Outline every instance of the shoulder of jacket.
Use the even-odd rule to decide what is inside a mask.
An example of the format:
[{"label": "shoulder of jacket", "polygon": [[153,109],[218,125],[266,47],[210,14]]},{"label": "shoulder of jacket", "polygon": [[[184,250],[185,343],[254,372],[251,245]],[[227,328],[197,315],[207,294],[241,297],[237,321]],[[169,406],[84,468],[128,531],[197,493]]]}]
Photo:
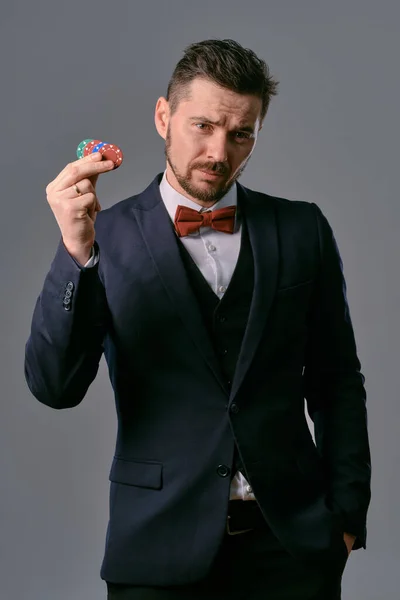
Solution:
[{"label": "shoulder of jacket", "polygon": [[293,199],[272,195],[247,188],[245,188],[246,192],[257,198],[260,203],[265,203],[267,202],[272,203],[276,211],[297,213],[301,212],[302,214],[307,213],[310,215],[315,215],[315,212],[322,212],[314,202],[305,200]]}]

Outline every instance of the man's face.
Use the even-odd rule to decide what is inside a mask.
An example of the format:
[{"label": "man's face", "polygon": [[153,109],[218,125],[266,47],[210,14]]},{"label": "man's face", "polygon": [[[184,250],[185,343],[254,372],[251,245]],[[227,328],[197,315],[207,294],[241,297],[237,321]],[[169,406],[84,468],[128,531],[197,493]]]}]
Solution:
[{"label": "man's face", "polygon": [[208,80],[198,78],[192,82],[188,99],[182,99],[175,112],[171,117],[168,104],[164,97],[158,100],[156,111],[156,125],[158,131],[166,141],[165,150],[167,161],[167,179],[174,188],[203,206],[210,206],[225,195],[242,173],[254,149],[260,127],[261,99],[252,95],[241,95],[221,87]]}]

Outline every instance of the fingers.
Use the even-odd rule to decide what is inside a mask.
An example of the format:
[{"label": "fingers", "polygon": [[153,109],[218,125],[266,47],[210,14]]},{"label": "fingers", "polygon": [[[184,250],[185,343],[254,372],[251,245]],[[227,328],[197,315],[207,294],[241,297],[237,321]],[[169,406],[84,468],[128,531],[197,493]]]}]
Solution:
[{"label": "fingers", "polygon": [[[59,193],[61,198],[64,200],[74,200],[77,198],[81,198],[89,194],[96,199],[95,206],[95,213],[101,210],[100,204],[96,195],[95,189],[91,179],[84,179],[77,184],[74,184],[69,188]],[[79,189],[80,194],[77,193],[75,186]]]},{"label": "fingers", "polygon": [[93,193],[88,193],[78,197],[77,200],[70,204],[71,216],[73,214],[75,218],[79,220],[85,217],[87,213],[93,220],[96,212],[98,212],[97,205],[98,204],[96,195]]},{"label": "fingers", "polygon": [[77,195],[73,188],[68,188],[70,189],[53,194],[51,198],[51,204],[57,205],[64,210],[80,213],[80,212],[85,210],[91,205],[95,206],[97,202],[97,195],[93,192],[88,192],[81,195]]},{"label": "fingers", "polygon": [[103,161],[101,153],[95,153],[85,157],[84,157],[67,165],[54,180],[49,184],[48,189],[55,191],[59,191],[64,190],[78,183],[86,178],[94,177],[94,183],[95,183],[99,174],[112,170],[115,164],[111,161]]},{"label": "fingers", "polygon": [[[77,211],[78,215],[91,207],[96,212],[101,211],[101,207],[90,179],[85,179],[76,184],[75,184],[63,190],[53,193],[52,198],[55,201],[60,205],[67,203],[71,211]],[[79,195],[74,187],[76,185],[80,193]]]},{"label": "fingers", "polygon": [[81,164],[84,164],[89,162],[96,163],[101,162],[100,157],[100,153],[94,153],[82,158],[72,162],[66,165],[65,167],[49,185],[55,188],[65,175],[67,173],[71,171],[71,169]]},{"label": "fingers", "polygon": [[71,186],[61,191],[63,199],[71,199],[75,198],[79,195],[75,189],[75,185],[78,189],[81,195],[89,193],[95,193],[94,187],[90,179],[86,178],[81,180],[76,184],[72,184]]},{"label": "fingers", "polygon": [[114,163],[111,161],[92,161],[90,162],[85,162],[81,164],[71,164],[69,167],[60,179],[57,185],[57,189],[65,189],[79,182],[83,179],[109,171],[114,168]]},{"label": "fingers", "polygon": [[99,175],[99,173],[97,173],[97,174],[90,177],[89,180],[91,181],[93,188],[95,188]]}]

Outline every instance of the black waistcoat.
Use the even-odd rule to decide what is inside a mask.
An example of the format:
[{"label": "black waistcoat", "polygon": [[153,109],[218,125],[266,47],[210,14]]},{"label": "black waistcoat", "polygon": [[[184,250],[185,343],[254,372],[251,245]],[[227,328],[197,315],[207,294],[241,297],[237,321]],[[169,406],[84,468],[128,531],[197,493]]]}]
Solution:
[{"label": "black waistcoat", "polygon": [[[230,388],[233,378],[242,342],[247,324],[253,294],[254,280],[254,264],[252,251],[245,221],[242,216],[241,245],[237,263],[231,280],[224,295],[221,300],[213,291],[179,238],[179,247],[191,286],[197,298],[199,309],[202,314],[204,325],[207,330],[219,360],[222,372],[224,374],[227,387]],[[244,473],[236,447],[232,468],[232,477],[238,469]]]}]

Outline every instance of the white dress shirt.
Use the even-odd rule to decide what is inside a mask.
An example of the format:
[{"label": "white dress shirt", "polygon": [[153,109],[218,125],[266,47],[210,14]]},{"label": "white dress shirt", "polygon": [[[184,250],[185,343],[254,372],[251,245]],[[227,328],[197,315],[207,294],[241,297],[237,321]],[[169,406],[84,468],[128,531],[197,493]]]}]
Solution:
[{"label": "white dress shirt", "polygon": [[[240,215],[237,212],[234,233],[229,235],[223,232],[217,231],[209,227],[201,227],[199,231],[180,238],[190,255],[215,294],[221,299],[229,286],[239,256],[241,237],[241,230]],[[160,184],[160,193],[172,222],[174,222],[177,206],[182,205],[200,212],[222,208],[229,206],[237,206],[237,185],[232,186],[228,193],[213,205],[211,209],[206,209],[179,193],[170,185],[165,172]],[[231,482],[230,499],[255,500],[255,497],[250,486],[244,476],[238,470]],[[84,267],[94,266],[98,260],[98,256],[93,254]]]}]

